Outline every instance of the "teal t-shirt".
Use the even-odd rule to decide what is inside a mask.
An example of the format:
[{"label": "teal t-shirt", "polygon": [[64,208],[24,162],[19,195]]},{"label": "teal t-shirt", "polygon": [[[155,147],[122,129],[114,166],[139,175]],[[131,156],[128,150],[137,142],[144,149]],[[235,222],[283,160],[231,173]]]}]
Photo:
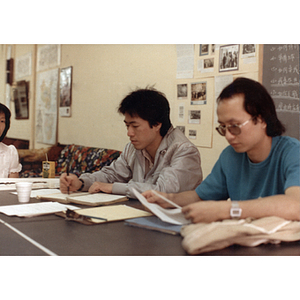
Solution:
[{"label": "teal t-shirt", "polygon": [[247,153],[238,153],[230,146],[224,149],[214,167],[212,171],[207,177],[196,189],[198,196],[203,200],[225,200],[229,198],[232,200],[247,200],[279,194],[284,194],[287,188],[293,186],[300,186],[300,143],[297,139],[285,136],[272,137],[272,147],[269,155],[266,160],[260,163],[252,163],[249,159]]}]

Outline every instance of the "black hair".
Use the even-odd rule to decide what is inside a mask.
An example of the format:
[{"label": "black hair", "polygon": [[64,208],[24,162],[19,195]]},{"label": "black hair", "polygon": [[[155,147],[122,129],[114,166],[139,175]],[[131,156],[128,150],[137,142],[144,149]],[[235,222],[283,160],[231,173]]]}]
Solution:
[{"label": "black hair", "polygon": [[9,130],[10,126],[10,122],[11,114],[10,110],[4,105],[1,102],[0,104],[0,113],[4,113],[5,115],[5,128],[1,136],[0,137],[0,142],[2,142],[6,135],[8,130]]},{"label": "black hair", "polygon": [[278,118],[277,115],[274,102],[270,95],[263,85],[256,81],[247,78],[239,77],[226,87],[223,90],[220,94],[216,102],[219,103],[224,99],[228,99],[238,94],[244,94],[244,107],[247,113],[249,113],[255,120],[259,117],[266,122],[267,126],[266,130],[266,134],[271,137],[278,136],[282,135],[285,131],[285,127]]},{"label": "black hair", "polygon": [[170,115],[170,110],[169,103],[164,94],[158,91],[153,88],[146,88],[144,89],[138,89],[132,92],[125,97],[121,102],[118,109],[118,112],[124,115],[127,113],[132,117],[137,116],[147,121],[148,121],[150,128],[161,123],[160,134],[163,138],[165,136],[171,126]]}]

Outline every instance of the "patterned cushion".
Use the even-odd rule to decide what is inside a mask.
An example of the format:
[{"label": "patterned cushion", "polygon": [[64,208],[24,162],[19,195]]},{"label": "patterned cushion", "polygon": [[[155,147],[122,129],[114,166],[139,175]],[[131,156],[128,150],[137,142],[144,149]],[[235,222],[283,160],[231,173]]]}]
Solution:
[{"label": "patterned cushion", "polygon": [[112,161],[119,157],[121,153],[120,151],[109,149],[81,146],[72,144],[66,146],[62,151],[56,163],[56,175],[59,176],[63,173],[67,171],[67,160],[71,161],[70,162],[69,170],[71,174],[72,173],[79,175],[86,172],[91,173],[99,170],[103,167],[111,164]]},{"label": "patterned cushion", "polygon": [[37,168],[39,169],[31,170],[26,170],[22,172],[19,174],[20,178],[29,178],[38,177],[42,177],[42,168]]},{"label": "patterned cushion", "polygon": [[[78,175],[78,176],[83,173],[92,173],[101,169],[102,167],[110,165],[112,161],[116,159],[120,156],[121,152],[116,150],[92,147],[88,147],[71,144],[64,147],[59,156],[56,162],[56,176],[59,176],[63,173],[67,171],[67,158],[70,161],[69,172]],[[20,177],[26,178],[31,177],[42,177],[42,167],[34,170],[26,170],[20,174]]]}]

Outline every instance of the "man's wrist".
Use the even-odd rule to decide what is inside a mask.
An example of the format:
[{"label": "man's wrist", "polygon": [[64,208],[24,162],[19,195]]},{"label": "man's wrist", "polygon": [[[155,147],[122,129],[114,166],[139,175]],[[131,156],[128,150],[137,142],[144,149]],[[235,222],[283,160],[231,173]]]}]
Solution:
[{"label": "man's wrist", "polygon": [[167,198],[171,201],[177,204],[175,201],[176,201],[175,198],[176,198],[174,193],[169,193],[168,195],[167,193]]}]

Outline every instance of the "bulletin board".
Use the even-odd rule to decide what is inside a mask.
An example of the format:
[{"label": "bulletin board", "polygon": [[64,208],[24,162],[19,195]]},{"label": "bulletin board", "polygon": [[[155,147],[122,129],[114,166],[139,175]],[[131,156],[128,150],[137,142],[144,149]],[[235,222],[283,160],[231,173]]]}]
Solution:
[{"label": "bulletin board", "polygon": [[[176,123],[179,129],[181,129],[188,138],[197,146],[208,147],[212,147],[212,129],[214,105],[214,79],[213,77],[202,79],[198,78],[178,81],[177,86],[177,97],[176,114],[177,118]],[[180,95],[180,90],[183,90],[186,89],[186,95],[182,96],[183,91]]]},{"label": "bulletin board", "polygon": [[254,44],[245,44],[241,45],[237,44],[200,44],[196,45],[177,45],[177,66],[176,83],[175,126],[179,128],[186,136],[194,144],[198,147],[212,148],[213,136],[217,121],[216,114],[216,100],[221,90],[236,78],[241,76],[253,79],[258,80],[259,59],[258,52],[259,46]]}]

